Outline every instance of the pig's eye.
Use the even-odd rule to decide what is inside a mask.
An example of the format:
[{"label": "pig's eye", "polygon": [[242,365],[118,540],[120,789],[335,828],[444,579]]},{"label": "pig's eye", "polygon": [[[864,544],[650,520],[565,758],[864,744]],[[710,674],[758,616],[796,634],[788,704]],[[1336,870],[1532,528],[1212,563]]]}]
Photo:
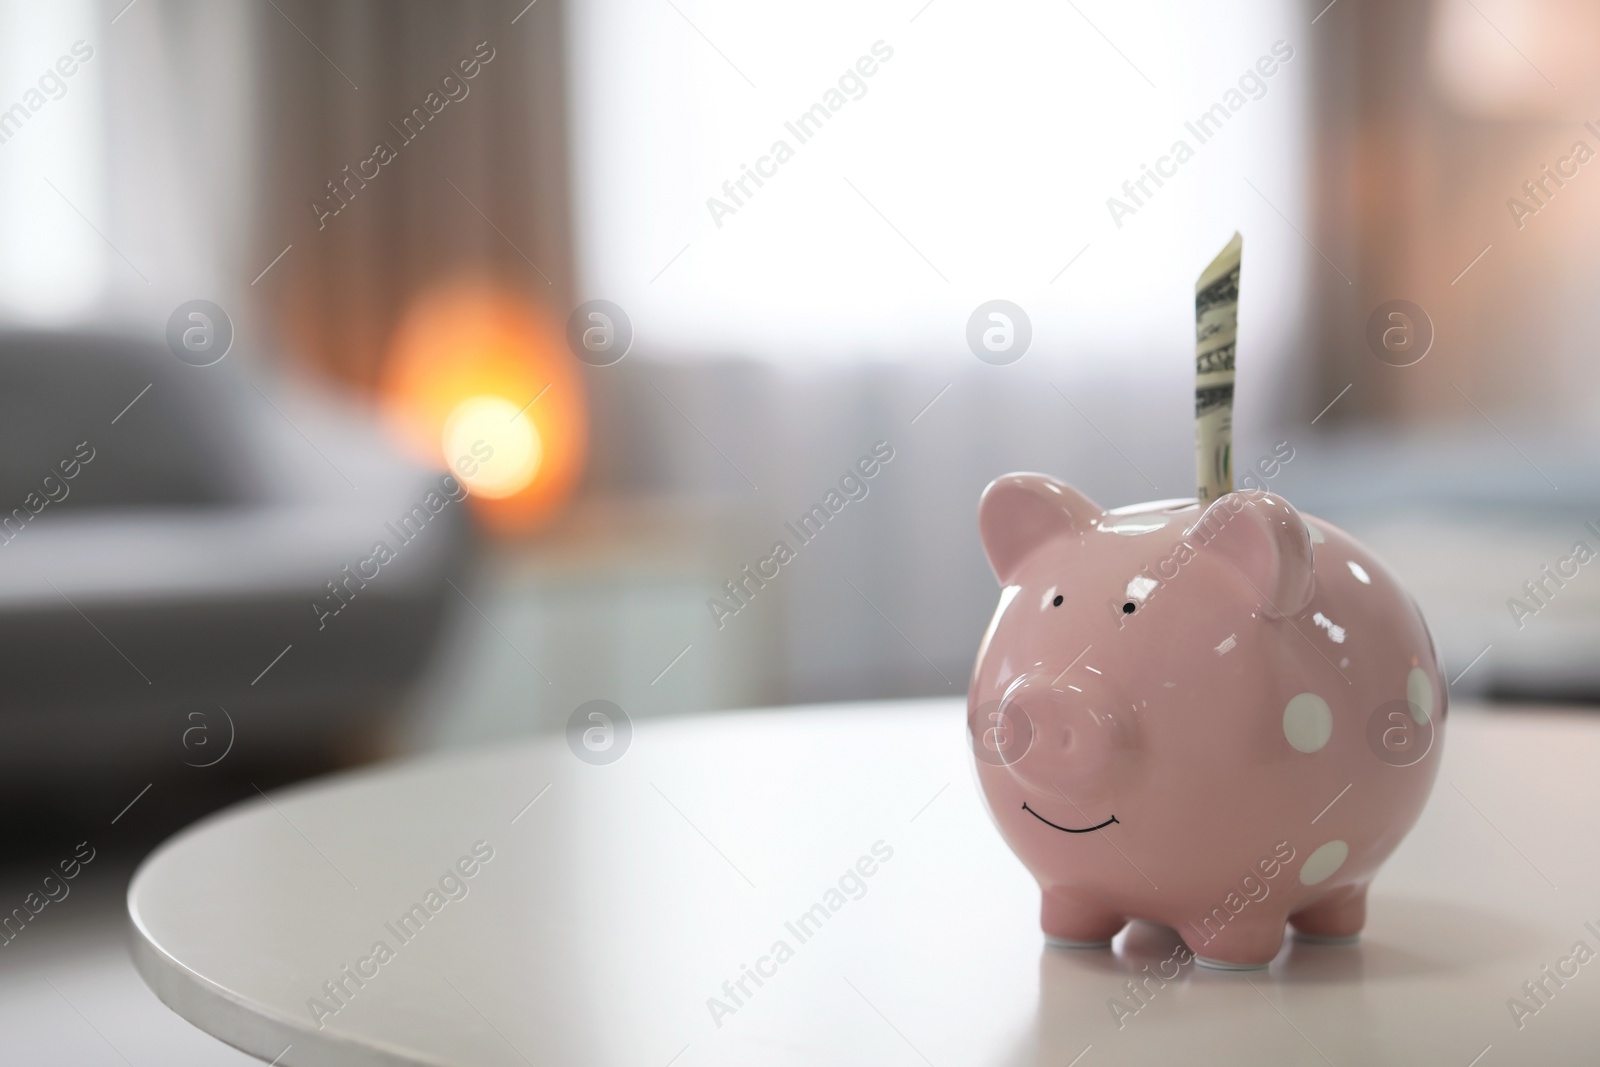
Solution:
[{"label": "pig's eye", "polygon": [[1137,609],[1137,605],[1132,601],[1127,601],[1122,607],[1123,614],[1132,615]]},{"label": "pig's eye", "polygon": [[1052,602],[1053,606],[1060,607],[1064,601],[1064,596],[1059,594],[1054,597]]}]

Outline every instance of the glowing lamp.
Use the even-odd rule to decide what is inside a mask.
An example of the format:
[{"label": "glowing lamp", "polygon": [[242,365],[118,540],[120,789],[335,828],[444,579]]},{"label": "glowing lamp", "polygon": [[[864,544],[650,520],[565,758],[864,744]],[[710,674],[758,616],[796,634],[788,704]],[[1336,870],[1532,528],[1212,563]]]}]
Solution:
[{"label": "glowing lamp", "polygon": [[513,293],[489,282],[456,282],[427,292],[409,306],[396,332],[382,375],[381,394],[386,416],[418,458],[445,466],[457,477],[490,527],[507,532],[532,528],[554,515],[571,495],[581,472],[587,441],[587,402],[577,362],[566,350],[561,329],[544,311]]}]

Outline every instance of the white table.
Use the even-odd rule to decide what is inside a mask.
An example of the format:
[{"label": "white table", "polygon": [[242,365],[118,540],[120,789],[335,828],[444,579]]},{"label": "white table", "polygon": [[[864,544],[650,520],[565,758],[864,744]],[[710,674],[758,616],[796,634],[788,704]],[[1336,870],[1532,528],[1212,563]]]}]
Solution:
[{"label": "white table", "polygon": [[[188,829],[149,858],[129,889],[135,963],[162,1000],[198,1027],[279,1065],[572,1064],[697,1067],[707,1064],[1195,1064],[1544,1064],[1600,1062],[1600,958],[1584,965],[1518,1030],[1507,1002],[1582,941],[1599,950],[1600,850],[1600,719],[1586,714],[1452,712],[1441,779],[1420,823],[1374,883],[1367,933],[1357,947],[1289,942],[1269,971],[1240,975],[1187,967],[1120,1024],[1109,1004],[1144,967],[1169,958],[1177,939],[1162,927],[1134,925],[1112,951],[1046,948],[1037,926],[1038,890],[993,830],[976,792],[955,700],[724,714],[637,724],[629,751],[610,766],[580,763],[562,738],[357,773],[243,804]],[[392,927],[479,840],[494,850],[415,933],[404,943]],[[880,843],[864,888],[802,942],[788,927]],[[747,965],[768,973],[717,1020],[708,1005]],[[319,1030],[308,1000],[342,977],[348,994]],[[358,988],[345,966],[376,972]],[[793,956],[762,960],[781,939]],[[381,940],[393,954],[385,963],[370,955]]]}]

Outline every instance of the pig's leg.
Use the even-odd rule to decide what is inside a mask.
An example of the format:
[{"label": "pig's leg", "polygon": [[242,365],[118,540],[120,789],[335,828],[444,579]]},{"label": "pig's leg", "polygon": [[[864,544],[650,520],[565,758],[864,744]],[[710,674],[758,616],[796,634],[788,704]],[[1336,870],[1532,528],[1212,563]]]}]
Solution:
[{"label": "pig's leg", "polygon": [[1180,931],[1199,963],[1212,968],[1242,970],[1265,968],[1280,951],[1284,934],[1284,915],[1280,914],[1244,914],[1236,917],[1209,940],[1191,940],[1192,929]]},{"label": "pig's leg", "polygon": [[1290,916],[1289,921],[1301,937],[1309,940],[1346,943],[1355,941],[1364,926],[1366,907],[1367,885],[1342,887],[1320,898],[1309,906]]},{"label": "pig's leg", "polygon": [[1098,947],[1106,945],[1127,922],[1126,917],[1108,908],[1098,900],[1078,890],[1062,887],[1043,887],[1041,925],[1048,941],[1066,947]]}]

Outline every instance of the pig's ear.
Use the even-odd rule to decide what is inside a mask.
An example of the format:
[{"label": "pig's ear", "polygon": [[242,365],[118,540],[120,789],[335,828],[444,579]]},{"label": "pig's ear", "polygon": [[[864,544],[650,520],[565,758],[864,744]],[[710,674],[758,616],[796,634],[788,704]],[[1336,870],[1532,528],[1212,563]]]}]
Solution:
[{"label": "pig's ear", "polygon": [[1087,531],[1103,514],[1103,510],[1080,492],[1046,475],[1029,473],[1013,473],[998,478],[985,489],[979,505],[980,536],[992,568],[1003,585],[1009,583],[1022,559],[1038,545],[1058,534]]},{"label": "pig's ear", "polygon": [[1228,560],[1246,579],[1267,615],[1279,617],[1295,616],[1309,604],[1314,590],[1312,546],[1307,526],[1295,508],[1282,498],[1268,492],[1231,492],[1212,503],[1186,536],[1201,556],[1214,553]]}]

